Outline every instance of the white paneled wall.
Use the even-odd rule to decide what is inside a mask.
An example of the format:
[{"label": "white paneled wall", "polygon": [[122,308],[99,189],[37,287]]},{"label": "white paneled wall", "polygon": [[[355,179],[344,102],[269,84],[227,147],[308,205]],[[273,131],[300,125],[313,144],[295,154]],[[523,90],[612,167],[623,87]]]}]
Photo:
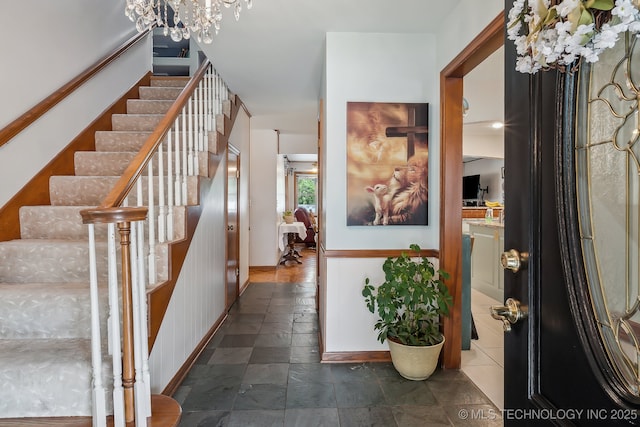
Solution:
[{"label": "white paneled wall", "polygon": [[225,280],[226,268],[225,264],[226,232],[225,206],[223,202],[225,195],[226,161],[222,161],[218,167],[209,193],[202,202],[203,210],[194,237],[192,241],[155,344],[150,356],[150,367],[152,382],[152,392],[159,393],[171,380],[205,335],[225,310]]}]

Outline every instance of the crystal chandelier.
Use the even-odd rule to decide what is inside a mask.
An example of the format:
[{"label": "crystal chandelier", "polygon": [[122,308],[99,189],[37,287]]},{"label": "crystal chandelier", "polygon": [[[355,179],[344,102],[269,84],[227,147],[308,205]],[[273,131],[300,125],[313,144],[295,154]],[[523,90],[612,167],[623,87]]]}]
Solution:
[{"label": "crystal chandelier", "polygon": [[[126,0],[125,14],[131,21],[136,23],[136,28],[140,33],[156,25],[164,28],[164,35],[170,35],[171,39],[177,42],[183,39],[189,39],[194,33],[198,41],[207,44],[213,43],[212,27],[216,36],[219,31],[222,18],[222,7],[228,8],[233,7],[235,19],[239,19],[241,8],[241,0]],[[244,0],[248,9],[252,8],[252,0]],[[169,15],[169,6],[173,12],[173,20]]]}]

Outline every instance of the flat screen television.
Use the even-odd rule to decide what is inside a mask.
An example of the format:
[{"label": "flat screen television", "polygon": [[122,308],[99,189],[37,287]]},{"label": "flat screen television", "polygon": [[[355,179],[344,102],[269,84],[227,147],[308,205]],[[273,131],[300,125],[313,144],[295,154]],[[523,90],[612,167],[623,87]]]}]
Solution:
[{"label": "flat screen television", "polygon": [[480,186],[480,175],[471,175],[463,177],[463,200],[474,199],[478,199],[478,193]]}]

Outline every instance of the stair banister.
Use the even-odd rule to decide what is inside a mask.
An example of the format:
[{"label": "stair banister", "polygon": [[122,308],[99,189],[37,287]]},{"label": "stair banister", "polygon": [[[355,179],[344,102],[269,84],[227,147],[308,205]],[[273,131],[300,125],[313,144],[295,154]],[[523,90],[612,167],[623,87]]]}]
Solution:
[{"label": "stair banister", "polygon": [[106,196],[100,207],[114,207],[121,206],[124,200],[135,184],[156,152],[158,145],[162,142],[183,109],[192,94],[207,71],[210,64],[210,60],[206,60],[199,68],[188,84],[183,90],[156,128],[147,139],[137,155],[133,158],[131,162],[115,185],[112,191]]},{"label": "stair banister", "polygon": [[[162,242],[174,239],[173,220],[174,206],[186,206],[193,196],[188,194],[188,178],[200,172],[200,153],[209,143],[209,124],[214,124],[213,111],[223,111],[221,103],[229,98],[227,89],[207,59],[182,91],[135,156],[99,207],[82,211],[83,222],[92,228],[95,223],[117,224],[120,236],[121,274],[115,273],[115,251],[108,251],[109,284],[118,283],[113,277],[119,276],[122,285],[123,319],[113,319],[118,311],[112,307],[109,325],[109,347],[113,351],[114,387],[114,426],[119,427],[134,421],[136,426],[146,426],[146,418],[151,415],[151,397],[148,358],[149,354],[148,339],[147,286],[166,279],[156,269],[156,249]],[[93,347],[95,360],[102,360],[101,349]],[[101,392],[98,388],[94,397],[99,408],[104,406],[99,401]],[[218,99],[202,99],[205,94],[218,94]],[[158,177],[154,173],[153,162],[158,162]],[[110,291],[110,303],[117,302]],[[122,321],[122,338],[118,333]],[[99,319],[99,314],[92,311],[92,315]],[[99,324],[95,334],[99,339]],[[121,351],[122,363],[117,359]],[[95,366],[95,372],[99,372],[100,366]],[[96,425],[102,423],[94,418]],[[138,207],[128,207],[133,203]],[[211,89],[207,90],[207,81]],[[157,180],[159,188],[155,190]]]}]

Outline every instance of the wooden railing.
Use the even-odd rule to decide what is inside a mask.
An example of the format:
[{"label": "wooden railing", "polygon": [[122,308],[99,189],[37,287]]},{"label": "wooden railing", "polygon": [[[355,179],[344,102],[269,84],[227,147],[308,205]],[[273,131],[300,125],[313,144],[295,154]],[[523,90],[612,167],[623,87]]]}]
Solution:
[{"label": "wooden railing", "polygon": [[[83,222],[89,226],[90,237],[95,223],[108,224],[108,254],[97,254],[95,240],[90,238],[91,268],[96,276],[97,261],[101,256],[107,258],[109,293],[110,310],[108,334],[109,350],[113,356],[114,374],[113,380],[114,426],[119,427],[134,422],[136,426],[146,426],[146,418],[151,415],[146,292],[149,286],[167,279],[158,275],[156,262],[158,258],[156,251],[159,245],[174,238],[173,211],[176,206],[185,206],[191,201],[187,183],[189,178],[201,174],[199,154],[208,152],[210,144],[215,142],[217,116],[223,112],[223,103],[229,99],[228,89],[207,59],[200,67],[126,169],[121,177],[99,207],[81,211]],[[97,326],[92,330],[94,376],[94,426],[102,425],[106,416],[101,398],[104,394],[104,388],[96,375],[100,375],[102,355],[101,336],[99,325],[100,314],[97,310],[92,312],[92,322]],[[117,272],[116,225],[120,236],[120,273]],[[122,321],[119,316],[118,293],[122,299]],[[123,331],[121,338],[119,332],[120,324]]]},{"label": "wooden railing", "polygon": [[23,130],[45,114],[77,89],[88,80],[98,73],[143,39],[150,33],[148,29],[141,33],[137,33],[116,50],[104,58],[90,66],[84,71],[73,79],[40,102],[33,108],[23,114],[11,122],[0,131],[0,146],[4,145]]}]

